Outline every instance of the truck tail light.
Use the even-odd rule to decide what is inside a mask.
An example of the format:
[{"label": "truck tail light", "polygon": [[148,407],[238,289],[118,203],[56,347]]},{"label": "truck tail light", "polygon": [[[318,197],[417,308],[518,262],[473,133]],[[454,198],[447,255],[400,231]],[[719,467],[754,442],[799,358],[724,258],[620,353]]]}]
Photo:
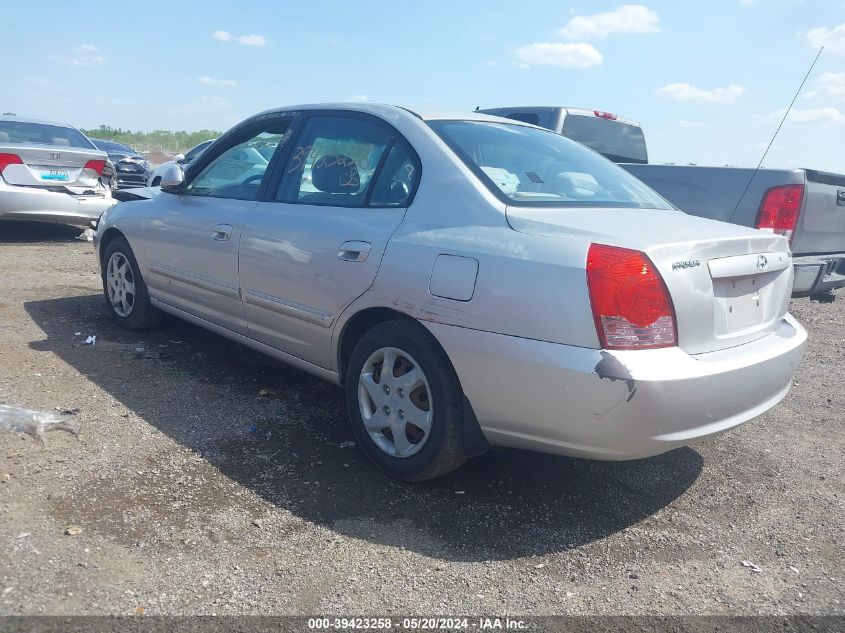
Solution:
[{"label": "truck tail light", "polygon": [[642,349],[668,347],[677,345],[677,333],[674,307],[667,288],[661,276],[647,256],[639,251],[599,244],[591,244],[588,251],[586,269],[588,289],[598,336],[603,349]]},{"label": "truck tail light", "polygon": [[103,170],[105,166],[105,160],[90,160],[85,164],[84,169],[90,169],[95,171],[98,176],[102,176]]},{"label": "truck tail light", "polygon": [[23,164],[23,162],[19,156],[15,154],[7,153],[0,153],[0,174],[8,165],[15,164]]},{"label": "truck tail light", "polygon": [[594,116],[605,119],[610,120],[616,120],[618,115],[609,112],[593,110]]},{"label": "truck tail light", "polygon": [[784,185],[770,188],[765,193],[757,216],[756,228],[787,237],[791,243],[799,217],[804,195],[804,185]]}]

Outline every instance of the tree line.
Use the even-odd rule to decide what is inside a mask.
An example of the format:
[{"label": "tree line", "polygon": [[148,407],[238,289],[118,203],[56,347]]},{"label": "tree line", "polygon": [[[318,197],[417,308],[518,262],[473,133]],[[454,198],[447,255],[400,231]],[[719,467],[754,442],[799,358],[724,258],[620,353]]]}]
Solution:
[{"label": "tree line", "polygon": [[115,141],[129,146],[139,151],[152,151],[157,150],[183,153],[203,141],[220,136],[220,132],[206,129],[193,132],[181,131],[156,130],[148,132],[126,130],[105,125],[101,125],[97,128],[80,130],[88,137]]}]

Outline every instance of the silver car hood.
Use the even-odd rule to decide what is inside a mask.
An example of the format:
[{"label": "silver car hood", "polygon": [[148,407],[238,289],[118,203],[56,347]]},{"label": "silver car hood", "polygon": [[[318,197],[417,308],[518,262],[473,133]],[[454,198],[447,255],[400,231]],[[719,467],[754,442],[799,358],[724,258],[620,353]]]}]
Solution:
[{"label": "silver car hood", "polygon": [[773,331],[787,311],[793,277],[788,241],[783,237],[757,230],[689,215],[673,210],[594,208],[542,208],[508,207],[506,211],[508,222],[513,229],[525,233],[635,249],[647,253],[665,281],[675,307],[679,346],[689,353],[696,354],[734,347],[762,337]]}]

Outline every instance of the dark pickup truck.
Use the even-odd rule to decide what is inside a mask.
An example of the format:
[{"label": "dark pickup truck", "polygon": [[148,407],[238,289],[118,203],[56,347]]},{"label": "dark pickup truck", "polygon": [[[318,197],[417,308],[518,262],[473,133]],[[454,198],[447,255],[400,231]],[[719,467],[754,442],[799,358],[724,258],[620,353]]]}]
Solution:
[{"label": "dark pickup truck", "polygon": [[605,112],[561,107],[540,106],[486,109],[481,112],[540,125],[586,145],[614,161],[662,195],[680,209],[690,214],[761,229],[789,237],[795,269],[793,296],[817,296],[845,286],[845,176],[808,169],[762,169],[727,167],[713,167],[648,164],[645,140],[639,123]]}]

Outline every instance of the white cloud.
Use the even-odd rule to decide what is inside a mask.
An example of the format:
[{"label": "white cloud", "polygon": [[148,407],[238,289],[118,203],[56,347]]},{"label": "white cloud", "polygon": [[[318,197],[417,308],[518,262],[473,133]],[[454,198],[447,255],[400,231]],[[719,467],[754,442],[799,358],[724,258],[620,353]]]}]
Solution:
[{"label": "white cloud", "polygon": [[68,63],[75,66],[88,67],[99,65],[106,62],[106,58],[101,55],[96,47],[90,44],[84,44],[72,50],[72,55],[67,58]]},{"label": "white cloud", "polygon": [[366,95],[360,94],[358,95],[353,95],[347,98],[347,101],[354,102],[368,102],[370,98]]},{"label": "white cloud", "polygon": [[250,34],[237,36],[225,31],[216,31],[212,34],[212,38],[224,42],[236,42],[245,46],[250,46],[261,47],[266,45],[268,41],[264,36],[257,34]]},{"label": "white cloud", "polygon": [[685,82],[679,83],[667,84],[656,91],[657,94],[675,101],[684,102],[723,103],[732,103],[741,95],[745,92],[745,87],[735,84],[710,90],[702,89]]},{"label": "white cloud", "polygon": [[207,85],[226,86],[236,86],[238,82],[234,80],[217,79],[207,76],[203,76],[198,78],[196,82]]},{"label": "white cloud", "polygon": [[[802,110],[793,108],[786,119],[791,122],[800,123],[830,125],[841,125],[845,124],[845,115],[835,107],[821,107],[823,108],[806,109]],[[754,116],[756,120],[779,121],[785,113],[786,109],[782,109],[768,114]]]},{"label": "white cloud", "polygon": [[818,87],[810,91],[805,95],[804,99],[811,99],[820,96],[830,96],[839,98],[845,100],[845,73],[836,73],[826,72],[821,75]]},{"label": "white cloud", "polygon": [[564,27],[558,30],[559,35],[568,39],[595,39],[602,40],[613,34],[646,34],[660,32],[658,14],[644,5],[623,5],[614,11],[584,16],[576,16],[570,19]]},{"label": "white cloud", "polygon": [[845,55],[845,23],[832,28],[822,26],[814,28],[807,32],[805,37],[810,46],[817,49],[824,45],[826,51],[835,54],[841,54]]},{"label": "white cloud", "polygon": [[563,68],[588,68],[600,65],[604,59],[602,55],[593,45],[586,43],[535,43],[515,48],[514,54],[522,67],[545,65],[555,66]]}]

